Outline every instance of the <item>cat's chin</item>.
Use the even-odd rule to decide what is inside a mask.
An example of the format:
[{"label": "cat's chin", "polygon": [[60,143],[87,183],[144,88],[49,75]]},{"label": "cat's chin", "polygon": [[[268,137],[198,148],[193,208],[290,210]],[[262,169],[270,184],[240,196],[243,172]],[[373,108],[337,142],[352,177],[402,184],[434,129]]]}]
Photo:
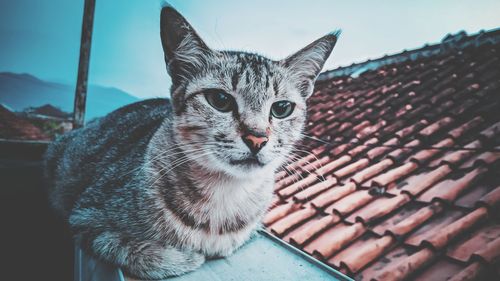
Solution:
[{"label": "cat's chin", "polygon": [[208,157],[208,158],[201,161],[198,158],[196,161],[199,165],[212,172],[221,173],[234,178],[251,178],[264,176],[275,171],[281,162],[280,157],[275,157],[270,160],[264,157],[248,156],[246,158],[238,159],[228,159]]},{"label": "cat's chin", "polygon": [[252,156],[242,159],[233,159],[228,162],[233,166],[235,166],[245,168],[254,168],[263,167],[266,165],[262,161],[257,158],[259,157]]},{"label": "cat's chin", "polygon": [[260,177],[260,175],[268,173],[269,170],[264,166],[259,166],[237,165],[231,165],[231,167],[230,167],[224,171],[227,174],[235,178],[244,179]]},{"label": "cat's chin", "polygon": [[[229,163],[219,164],[215,169],[229,176],[236,178],[250,178],[273,171],[268,165],[257,160],[249,159],[251,160],[246,159],[242,160],[229,161]],[[214,167],[211,168],[214,169]]]}]

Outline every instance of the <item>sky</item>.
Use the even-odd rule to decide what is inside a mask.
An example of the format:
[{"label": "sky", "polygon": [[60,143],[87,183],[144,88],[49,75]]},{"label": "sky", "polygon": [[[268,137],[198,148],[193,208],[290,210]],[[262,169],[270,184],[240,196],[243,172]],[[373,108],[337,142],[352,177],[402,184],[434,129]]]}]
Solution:
[{"label": "sky", "polygon": [[[283,0],[261,0],[245,1],[223,0],[171,0],[167,1],[183,14],[209,46],[215,49],[245,50],[259,53],[275,59],[286,57],[314,40],[331,31],[341,28],[343,32],[324,69],[330,69],[411,49],[419,48],[426,43],[438,43],[447,33],[456,33],[461,30],[471,33],[500,27],[500,0],[433,0],[405,1],[399,0],[363,1],[317,0],[313,1]],[[159,34],[160,0],[125,1],[121,0],[96,0],[96,7],[90,67],[89,83],[118,88],[140,98],[168,96],[170,81],[165,69]],[[0,0],[0,71],[33,74],[41,79],[72,84],[76,83],[83,4],[83,0]]]}]

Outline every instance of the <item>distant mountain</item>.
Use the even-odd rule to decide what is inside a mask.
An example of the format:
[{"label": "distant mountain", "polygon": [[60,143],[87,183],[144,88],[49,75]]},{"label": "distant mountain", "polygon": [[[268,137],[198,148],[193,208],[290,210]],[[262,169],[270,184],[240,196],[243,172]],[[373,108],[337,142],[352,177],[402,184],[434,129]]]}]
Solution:
[{"label": "distant mountain", "polygon": [[[73,107],[75,86],[41,80],[29,74],[19,74],[4,72],[0,74],[0,104],[4,104],[16,111],[21,111],[29,107],[38,107],[49,104],[58,108],[65,112],[73,112]],[[138,99],[123,91],[115,88],[111,88],[94,85],[90,85],[88,90],[85,119],[89,120],[95,117],[103,116],[108,113],[124,105],[138,101]]]}]

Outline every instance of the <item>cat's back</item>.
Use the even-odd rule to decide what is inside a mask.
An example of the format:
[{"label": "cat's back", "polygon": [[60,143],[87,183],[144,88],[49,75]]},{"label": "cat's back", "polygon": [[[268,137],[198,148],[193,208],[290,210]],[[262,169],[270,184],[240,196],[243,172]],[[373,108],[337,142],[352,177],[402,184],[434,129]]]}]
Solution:
[{"label": "cat's back", "polygon": [[125,171],[132,170],[138,165],[140,165],[149,141],[158,128],[170,115],[172,110],[168,99],[151,99],[131,104],[118,109],[101,118],[96,119],[90,122],[83,128],[72,131],[57,138],[49,147],[45,156],[45,173],[47,186],[51,203],[57,211],[66,217],[80,194],[89,186],[99,184],[103,185],[107,184],[103,179],[111,180],[123,174],[122,181],[126,178]]}]

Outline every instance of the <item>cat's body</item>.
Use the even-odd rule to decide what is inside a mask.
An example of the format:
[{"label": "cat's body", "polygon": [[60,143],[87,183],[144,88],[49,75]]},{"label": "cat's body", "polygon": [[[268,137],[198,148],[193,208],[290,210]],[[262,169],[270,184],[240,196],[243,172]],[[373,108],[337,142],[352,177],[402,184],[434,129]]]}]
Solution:
[{"label": "cat's body", "polygon": [[166,99],[147,100],[124,107],[60,138],[49,147],[46,158],[46,172],[52,205],[69,224],[81,244],[91,253],[101,259],[121,267],[130,275],[146,279],[158,279],[191,271],[201,265],[207,257],[222,257],[230,254],[245,242],[257,227],[271,199],[275,172],[284,162],[301,134],[305,118],[305,100],[312,92],[312,84],[335,43],[336,35],[327,35],[283,61],[273,61],[258,55],[239,52],[221,52],[208,49],[187,22],[171,6],[162,9],[162,41],[169,72],[172,78],[172,104]]},{"label": "cat's body", "polygon": [[[226,256],[247,240],[270,200],[273,176],[272,170],[252,180],[240,180],[217,174],[203,174],[203,190],[193,181],[198,178],[197,172],[204,173],[203,169],[187,162],[176,167],[176,171],[165,175],[155,183],[159,170],[165,166],[158,166],[159,162],[173,163],[183,153],[174,147],[179,144],[170,143],[172,131],[170,102],[164,99],[156,99],[136,103],[122,108],[101,119],[91,122],[84,128],[65,135],[51,145],[48,154],[46,170],[54,181],[49,184],[54,188],[51,194],[55,209],[69,221],[72,228],[81,235],[84,243],[91,251],[99,249],[100,254],[111,254],[117,257],[113,262],[122,263],[127,255],[148,246],[158,248],[164,243],[179,249],[189,249],[200,254],[193,253],[193,265],[202,263],[205,256]],[[154,278],[161,278],[163,273],[155,276],[152,270],[148,273]],[[95,240],[102,240],[102,245],[96,245]],[[150,253],[148,258],[155,259],[154,253]],[[207,191],[212,194],[196,194]],[[170,149],[170,153],[164,153],[166,149]],[[107,244],[116,245],[111,248]]]}]

